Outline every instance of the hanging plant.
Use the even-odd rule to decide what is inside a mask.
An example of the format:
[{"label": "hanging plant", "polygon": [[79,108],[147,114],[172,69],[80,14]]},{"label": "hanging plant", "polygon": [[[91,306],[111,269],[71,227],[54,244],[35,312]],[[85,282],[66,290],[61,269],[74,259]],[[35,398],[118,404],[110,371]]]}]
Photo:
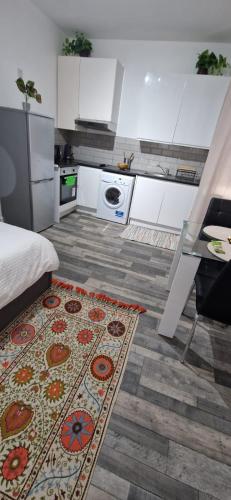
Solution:
[{"label": "hanging plant", "polygon": [[64,55],[79,55],[83,57],[87,57],[90,56],[92,49],[92,45],[91,41],[87,38],[85,34],[81,32],[76,32],[75,36],[76,37],[71,39],[67,38],[65,40],[63,44],[63,51]]}]

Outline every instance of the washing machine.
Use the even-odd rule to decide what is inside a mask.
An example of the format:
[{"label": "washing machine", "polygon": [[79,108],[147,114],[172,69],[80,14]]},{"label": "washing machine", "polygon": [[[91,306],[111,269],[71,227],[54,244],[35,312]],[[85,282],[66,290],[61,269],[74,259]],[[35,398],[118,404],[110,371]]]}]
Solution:
[{"label": "washing machine", "polygon": [[97,211],[96,215],[100,218],[111,221],[123,224],[127,223],[131,201],[135,178],[131,176],[109,172],[102,172],[100,182]]}]

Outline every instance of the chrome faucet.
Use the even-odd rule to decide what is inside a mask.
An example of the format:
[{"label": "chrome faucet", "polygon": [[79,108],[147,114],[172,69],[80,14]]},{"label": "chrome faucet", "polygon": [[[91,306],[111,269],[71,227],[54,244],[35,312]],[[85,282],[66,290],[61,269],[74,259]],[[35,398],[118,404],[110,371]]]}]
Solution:
[{"label": "chrome faucet", "polygon": [[159,164],[158,164],[154,167],[159,168],[160,168],[164,174],[164,175],[168,176],[166,175],[169,175],[169,170],[167,167],[166,169],[164,168]]}]

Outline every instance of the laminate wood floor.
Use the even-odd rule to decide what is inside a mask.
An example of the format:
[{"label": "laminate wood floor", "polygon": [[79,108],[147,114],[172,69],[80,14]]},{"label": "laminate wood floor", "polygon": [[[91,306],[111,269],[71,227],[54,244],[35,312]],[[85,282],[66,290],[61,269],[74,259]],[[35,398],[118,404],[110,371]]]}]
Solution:
[{"label": "laminate wood floor", "polygon": [[[77,281],[80,286],[92,291],[97,290],[127,302],[137,302],[147,307],[147,313],[141,315],[120,390],[91,483],[87,500],[231,500],[231,330],[210,322],[199,323],[185,366],[178,361],[183,350],[191,323],[190,319],[182,315],[175,338],[171,340],[157,335],[156,328],[164,308],[167,295],[165,287],[173,254],[169,251],[157,249],[150,246],[121,239],[120,234],[125,227],[78,213],[73,213],[61,220],[60,224],[54,226],[43,233],[55,246],[61,262],[58,275],[65,279]],[[194,298],[191,297],[186,313],[192,316],[194,311]]]}]

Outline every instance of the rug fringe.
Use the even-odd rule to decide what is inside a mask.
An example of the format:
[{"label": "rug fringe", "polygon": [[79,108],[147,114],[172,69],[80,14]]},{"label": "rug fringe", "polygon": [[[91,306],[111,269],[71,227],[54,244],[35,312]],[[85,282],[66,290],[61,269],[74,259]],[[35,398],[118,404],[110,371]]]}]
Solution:
[{"label": "rug fringe", "polygon": [[54,284],[54,285],[65,289],[72,290],[74,289],[74,285],[73,285],[69,283],[63,282],[54,278],[52,278],[52,284]]},{"label": "rug fringe", "polygon": [[[106,295],[101,293],[89,292],[84,289],[79,287],[75,287],[75,290],[78,294],[99,300],[100,301],[108,303],[114,305],[121,308],[135,311],[139,313],[145,313],[147,309],[143,307],[138,304],[131,304],[120,301],[112,298]],[[52,278],[52,283],[56,286],[66,289],[72,290],[74,289],[74,285]]]}]

